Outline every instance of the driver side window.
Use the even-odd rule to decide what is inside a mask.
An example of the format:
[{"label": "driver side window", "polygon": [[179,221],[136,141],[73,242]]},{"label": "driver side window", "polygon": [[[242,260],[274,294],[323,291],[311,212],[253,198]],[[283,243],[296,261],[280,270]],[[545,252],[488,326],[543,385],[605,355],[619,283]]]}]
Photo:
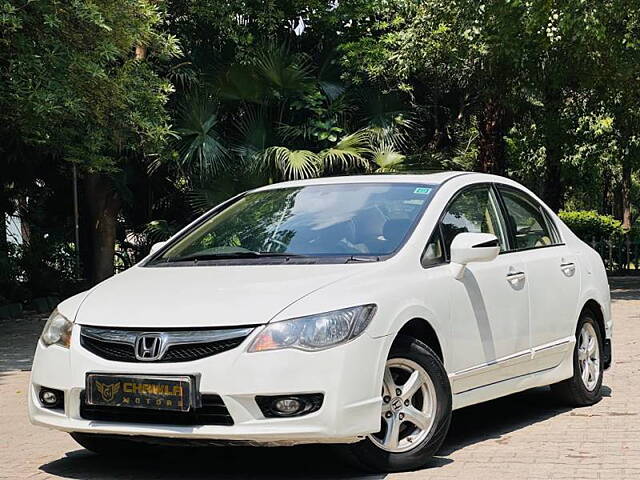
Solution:
[{"label": "driver side window", "polygon": [[463,232],[482,233],[489,233],[495,235],[498,239],[501,251],[507,251],[506,238],[506,229],[504,221],[499,211],[497,200],[491,187],[483,185],[464,190],[456,196],[454,200],[449,206],[441,222],[441,228],[445,251],[448,259],[450,256],[450,246],[456,235]]}]

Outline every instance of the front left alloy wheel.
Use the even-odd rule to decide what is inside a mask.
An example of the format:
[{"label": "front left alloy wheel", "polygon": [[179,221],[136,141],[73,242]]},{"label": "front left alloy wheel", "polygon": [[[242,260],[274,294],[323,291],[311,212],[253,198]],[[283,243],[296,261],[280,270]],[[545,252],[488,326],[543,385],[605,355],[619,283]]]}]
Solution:
[{"label": "front left alloy wheel", "polygon": [[362,468],[374,471],[389,472],[415,469],[424,466],[440,447],[448,431],[451,418],[451,394],[449,381],[442,363],[433,350],[415,338],[399,336],[394,343],[385,366],[382,393],[381,424],[380,431],[370,435],[363,441],[345,447],[350,460]]}]

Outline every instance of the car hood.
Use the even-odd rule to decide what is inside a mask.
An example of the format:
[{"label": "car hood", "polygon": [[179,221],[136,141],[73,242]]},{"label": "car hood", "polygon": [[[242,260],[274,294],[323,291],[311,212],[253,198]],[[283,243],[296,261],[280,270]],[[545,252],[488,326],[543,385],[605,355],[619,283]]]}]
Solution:
[{"label": "car hood", "polygon": [[357,273],[359,265],[349,264],[327,265],[270,265],[163,267],[134,267],[105,281],[97,286],[86,296],[77,313],[76,322],[83,325],[122,327],[162,328],[169,327],[209,327],[265,324],[288,306],[305,296],[323,287]]}]

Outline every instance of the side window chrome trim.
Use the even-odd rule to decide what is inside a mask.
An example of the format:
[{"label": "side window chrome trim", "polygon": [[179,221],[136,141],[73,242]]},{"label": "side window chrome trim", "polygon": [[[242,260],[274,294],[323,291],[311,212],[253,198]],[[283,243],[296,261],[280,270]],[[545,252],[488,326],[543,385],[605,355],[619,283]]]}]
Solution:
[{"label": "side window chrome trim", "polygon": [[564,243],[559,243],[555,244],[547,245],[535,247],[529,247],[517,249],[513,249],[508,251],[502,252],[500,253],[506,254],[522,252],[545,249],[564,246],[567,245]]}]

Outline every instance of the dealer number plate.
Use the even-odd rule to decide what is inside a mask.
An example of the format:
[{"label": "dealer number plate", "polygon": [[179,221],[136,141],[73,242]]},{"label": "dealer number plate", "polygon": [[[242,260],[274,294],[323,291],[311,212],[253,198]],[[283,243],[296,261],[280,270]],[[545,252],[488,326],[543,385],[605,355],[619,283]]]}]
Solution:
[{"label": "dealer number plate", "polygon": [[88,404],[102,406],[126,407],[178,411],[187,411],[191,408],[193,392],[192,378],[187,376],[175,376],[168,377],[127,375],[88,374],[86,382],[86,400]]}]

